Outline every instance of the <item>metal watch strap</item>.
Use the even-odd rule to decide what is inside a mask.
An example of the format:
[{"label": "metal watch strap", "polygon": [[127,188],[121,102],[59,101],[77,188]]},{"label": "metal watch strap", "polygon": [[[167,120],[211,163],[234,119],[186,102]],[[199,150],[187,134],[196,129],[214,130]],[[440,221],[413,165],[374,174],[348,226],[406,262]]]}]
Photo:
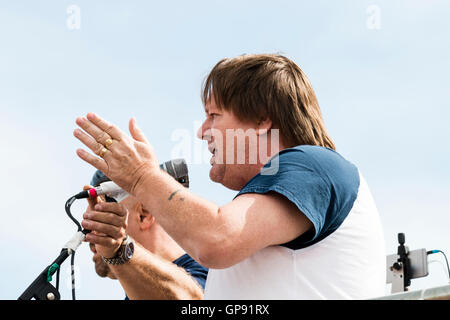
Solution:
[{"label": "metal watch strap", "polygon": [[106,258],[102,256],[103,261],[108,264],[115,265],[120,265],[125,263],[129,260],[125,260],[123,254],[125,250],[127,244],[133,240],[127,235],[124,239],[121,245],[117,251],[114,257],[110,258]]}]

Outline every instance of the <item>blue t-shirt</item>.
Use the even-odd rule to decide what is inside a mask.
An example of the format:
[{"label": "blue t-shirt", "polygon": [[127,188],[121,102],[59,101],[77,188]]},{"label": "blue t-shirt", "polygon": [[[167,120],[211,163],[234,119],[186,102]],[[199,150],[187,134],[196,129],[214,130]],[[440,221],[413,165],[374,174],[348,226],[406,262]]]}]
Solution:
[{"label": "blue t-shirt", "polygon": [[[205,285],[208,272],[208,268],[206,268],[201,265],[197,262],[191,257],[187,254],[184,254],[172,262],[175,264],[180,267],[184,268],[195,280],[199,283],[203,290],[205,289]],[[125,300],[129,300],[128,295],[127,297],[126,295]]]},{"label": "blue t-shirt", "polygon": [[320,146],[303,145],[283,150],[269,161],[260,172],[247,183],[236,196],[247,193],[260,193],[275,192],[282,195],[295,204],[302,213],[312,222],[314,229],[289,242],[281,245],[293,249],[298,249],[307,247],[322,240],[336,230],[344,220],[352,208],[357,195],[360,181],[358,169],[334,150]]},{"label": "blue t-shirt", "polygon": [[201,265],[197,262],[191,257],[187,254],[185,254],[174,261],[173,262],[173,263],[185,269],[201,286],[204,291],[207,276],[208,272],[208,268],[206,268]]}]

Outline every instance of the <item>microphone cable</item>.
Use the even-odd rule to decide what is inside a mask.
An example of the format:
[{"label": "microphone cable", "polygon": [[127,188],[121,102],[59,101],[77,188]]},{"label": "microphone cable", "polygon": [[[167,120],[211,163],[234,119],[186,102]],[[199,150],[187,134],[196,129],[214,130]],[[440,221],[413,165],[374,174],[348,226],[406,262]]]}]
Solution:
[{"label": "microphone cable", "polygon": [[[72,215],[71,211],[71,207],[75,200],[80,199],[84,199],[89,197],[89,190],[85,190],[73,196],[68,199],[65,204],[65,211],[68,217],[74,222],[77,227],[77,232],[81,232],[85,235],[91,232],[91,230],[83,229],[79,221]],[[75,270],[74,266],[75,254],[75,250],[68,248],[64,249],[65,250],[70,250],[71,258],[71,274],[72,296],[72,300],[76,300],[75,289]],[[60,269],[58,267],[57,274],[57,280],[56,278],[57,283],[56,288],[59,289],[59,273]],[[106,196],[107,200],[116,202],[115,199],[110,198]]]},{"label": "microphone cable", "polygon": [[[66,213],[71,220],[76,224],[78,232],[81,232],[85,235],[91,231],[89,230],[83,229],[79,221],[73,217],[70,209],[75,200],[79,199],[86,198],[87,191],[83,191],[71,197],[66,201],[65,205],[65,209]],[[72,300],[76,300],[75,289],[75,270],[74,266],[75,256],[75,250],[67,248],[62,250],[70,250],[71,258],[71,273],[72,295]],[[56,285],[57,291],[59,288],[59,277],[60,273],[59,267],[57,271]]]},{"label": "microphone cable", "polygon": [[78,199],[88,198],[89,194],[87,190],[79,193],[71,197],[66,201],[65,205],[65,209],[66,213],[71,220],[75,223],[77,227],[77,231],[82,232],[86,234],[90,232],[90,230],[83,230],[81,225],[78,220],[75,219],[71,213],[70,208],[74,201]]},{"label": "microphone cable", "polygon": [[445,254],[442,250],[429,250],[431,251],[427,251],[427,255],[431,254],[440,253],[444,256],[446,262],[448,274],[449,281],[450,283],[450,269],[449,264],[447,258]]}]

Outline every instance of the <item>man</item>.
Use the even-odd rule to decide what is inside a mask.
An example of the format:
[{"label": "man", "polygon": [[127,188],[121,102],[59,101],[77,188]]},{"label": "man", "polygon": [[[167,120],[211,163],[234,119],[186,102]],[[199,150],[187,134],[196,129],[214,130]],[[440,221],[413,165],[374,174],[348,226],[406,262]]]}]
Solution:
[{"label": "man", "polygon": [[[112,279],[119,279],[129,298],[136,299],[202,299],[207,273],[207,269],[195,262],[160,226],[155,219],[135,197],[130,196],[119,203],[108,203],[109,209],[100,211],[95,209],[99,201],[89,200],[89,207],[83,217],[82,225],[86,227],[96,224],[95,229],[102,230],[105,241],[122,243],[125,237],[125,232],[134,242],[134,251],[128,261],[112,261],[109,254],[108,246],[97,245],[90,243],[90,247],[93,252],[96,272],[102,277],[108,276]],[[109,180],[102,172],[97,171],[92,178],[91,185],[97,186],[101,183]],[[91,188],[85,185],[84,190]]]},{"label": "man", "polygon": [[[92,112],[75,120],[84,131],[76,129],[74,135],[100,157],[94,156],[81,149],[77,150],[78,156],[98,169],[105,171],[110,178],[141,201],[154,215],[163,228],[197,261],[210,268],[205,289],[205,299],[361,299],[383,295],[385,286],[385,259],[383,235],[378,213],[367,185],[358,169],[335,151],[335,146],[325,129],[317,99],[307,77],[295,63],[282,55],[246,55],[220,61],[211,71],[204,84],[203,99],[206,117],[197,135],[208,142],[208,148],[212,153],[210,179],[240,193],[231,202],[221,207],[190,192],[160,170],[154,150],[132,117],[129,124],[130,136]],[[100,241],[93,235],[87,235],[93,243]],[[239,145],[235,141],[245,141]]]}]

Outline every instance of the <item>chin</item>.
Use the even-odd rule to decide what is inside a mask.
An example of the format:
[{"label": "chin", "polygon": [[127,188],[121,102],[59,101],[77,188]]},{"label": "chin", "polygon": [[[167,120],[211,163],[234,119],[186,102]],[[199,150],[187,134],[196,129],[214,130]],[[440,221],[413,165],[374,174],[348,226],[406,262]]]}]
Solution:
[{"label": "chin", "polygon": [[222,184],[224,186],[229,189],[233,190],[238,191],[244,186],[238,183],[240,179],[236,178],[238,177],[233,178],[231,173],[226,170],[226,165],[222,164],[214,164],[210,170],[209,175],[211,181]]},{"label": "chin", "polygon": [[210,170],[209,175],[211,181],[218,183],[222,183],[223,178],[224,176],[225,168],[222,168],[222,165],[214,164],[213,164]]}]

